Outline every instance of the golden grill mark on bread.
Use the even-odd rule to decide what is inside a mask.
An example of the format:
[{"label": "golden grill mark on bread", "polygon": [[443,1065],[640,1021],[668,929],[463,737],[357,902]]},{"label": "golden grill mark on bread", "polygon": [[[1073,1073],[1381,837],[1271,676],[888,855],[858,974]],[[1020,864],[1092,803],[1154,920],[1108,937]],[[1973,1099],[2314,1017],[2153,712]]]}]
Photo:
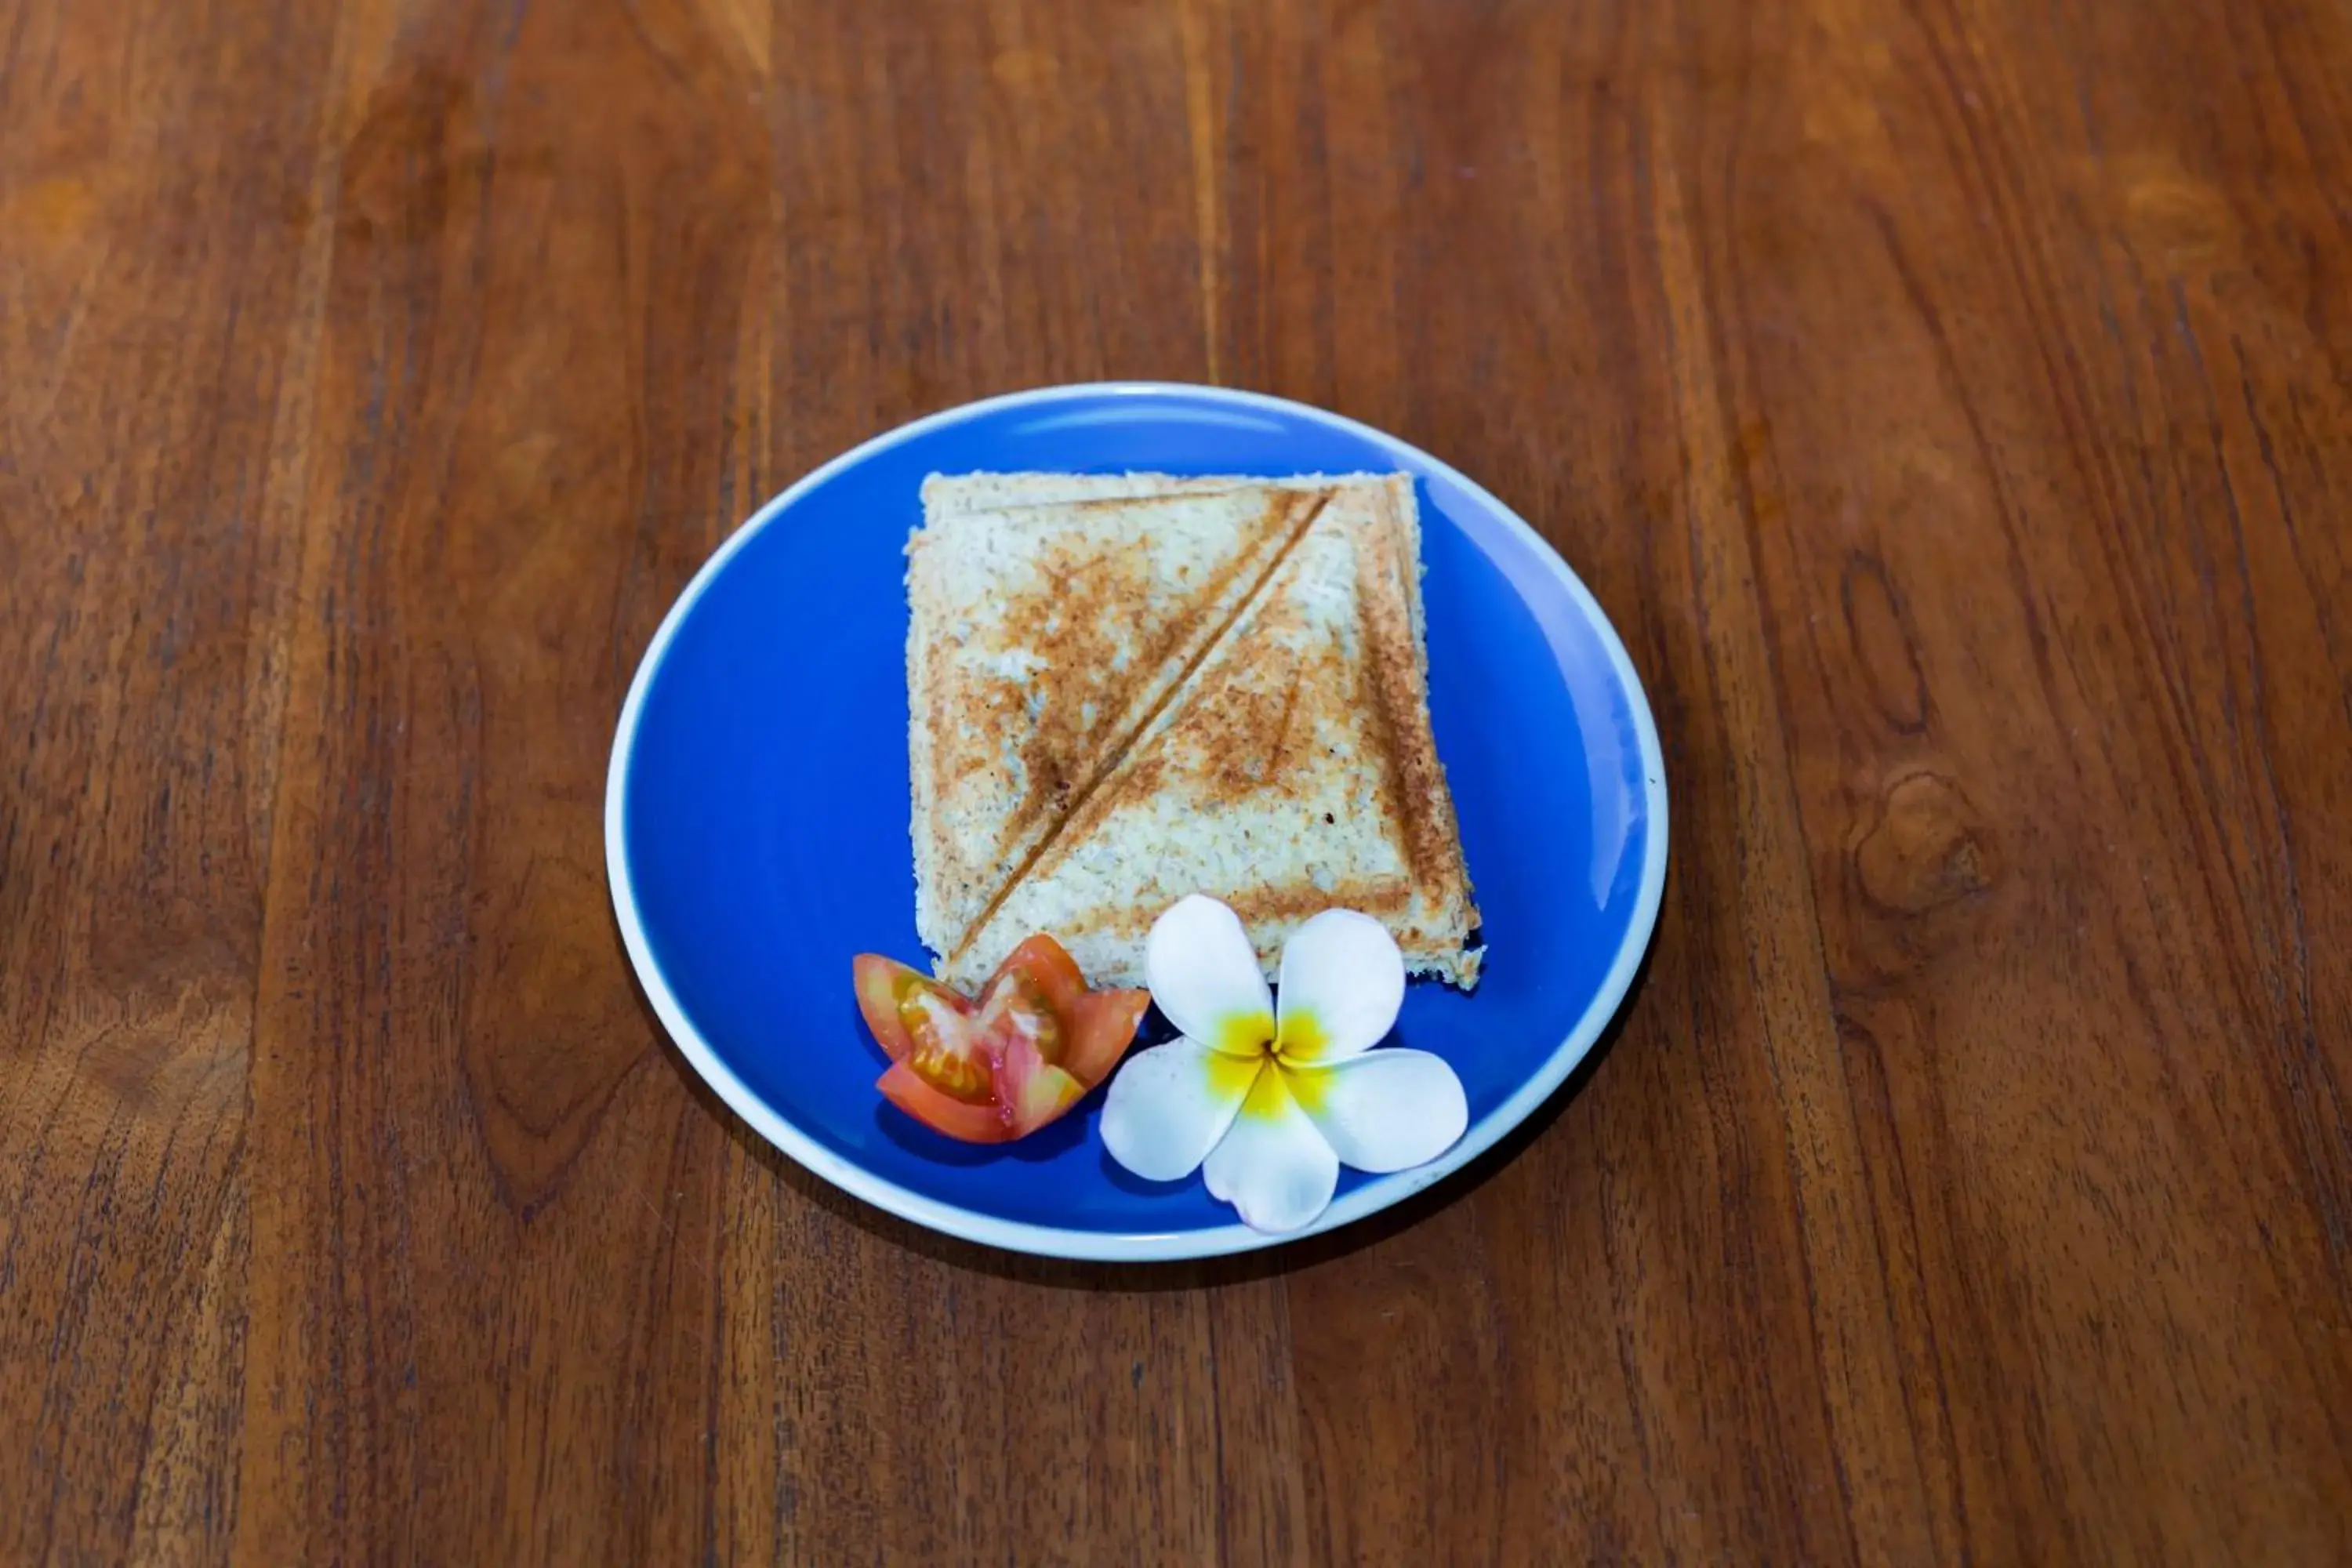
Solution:
[{"label": "golden grill mark on bread", "polygon": [[[1011,851],[1026,829],[1043,824],[1050,835],[1079,793],[1108,769],[1127,738],[1115,721],[1133,710],[1168,660],[1178,656],[1204,616],[1223,599],[1253,556],[1245,551],[1218,564],[1194,592],[1179,598],[1161,625],[1142,633],[1140,647],[1122,665],[1113,633],[1144,594],[1137,587],[1135,564],[1114,552],[1086,551],[1067,542],[1047,549],[1045,570],[1063,587],[1057,597],[1026,605],[1006,626],[1011,638],[1031,649],[1066,690],[1039,710],[1020,747],[1030,786],[995,847],[1000,856]],[[1276,525],[1286,508],[1278,502],[1267,508],[1267,525]],[[1018,689],[1007,688],[1017,706]]]}]

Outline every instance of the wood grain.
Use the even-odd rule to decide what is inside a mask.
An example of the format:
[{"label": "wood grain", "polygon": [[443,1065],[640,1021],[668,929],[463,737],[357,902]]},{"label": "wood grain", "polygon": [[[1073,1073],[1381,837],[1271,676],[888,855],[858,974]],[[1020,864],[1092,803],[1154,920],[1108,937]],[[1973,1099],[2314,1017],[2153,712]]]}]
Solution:
[{"label": "wood grain", "polygon": [[[1592,2],[588,0],[559,6],[415,0],[0,3],[0,1558],[71,1562],[2337,1562],[2352,1547],[2352,12],[2294,0],[2053,7],[2036,0]],[[1466,468],[1539,523],[1624,631],[1668,745],[1675,856],[1655,950],[1619,1027],[1564,1099],[1465,1179],[1359,1231],[1265,1259],[1150,1272],[1024,1263],[921,1236],[824,1188],[760,1144],[693,1080],[637,998],[606,909],[597,808],[613,713],[661,611],[712,545],[767,493],[876,429],[971,395],[1122,374],[1215,380],[1303,397],[1392,428]]]}]

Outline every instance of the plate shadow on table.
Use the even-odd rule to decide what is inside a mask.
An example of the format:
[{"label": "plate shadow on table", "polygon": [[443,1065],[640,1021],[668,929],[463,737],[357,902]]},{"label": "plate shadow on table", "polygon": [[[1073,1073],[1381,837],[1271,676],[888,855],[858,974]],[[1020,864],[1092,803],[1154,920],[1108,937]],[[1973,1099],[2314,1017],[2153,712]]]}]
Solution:
[{"label": "plate shadow on table", "polygon": [[1615,1014],[1578,1066],[1539,1109],[1468,1164],[1419,1194],[1350,1225],[1296,1242],[1217,1258],[1161,1262],[1095,1262],[1046,1258],[989,1247],[926,1229],[859,1200],[805,1169],[753,1131],[689,1066],[671,1040],[632,972],[632,993],[666,1067],[704,1113],[718,1121],[740,1152],[800,1197],[875,1237],[936,1261],[1015,1281],[1056,1289],[1123,1293],[1184,1290],[1253,1281],[1304,1270],[1374,1247],[1474,1194],[1551,1128],[1611,1055],[1630,1015],[1645,990],[1655,941],[1652,941]]}]

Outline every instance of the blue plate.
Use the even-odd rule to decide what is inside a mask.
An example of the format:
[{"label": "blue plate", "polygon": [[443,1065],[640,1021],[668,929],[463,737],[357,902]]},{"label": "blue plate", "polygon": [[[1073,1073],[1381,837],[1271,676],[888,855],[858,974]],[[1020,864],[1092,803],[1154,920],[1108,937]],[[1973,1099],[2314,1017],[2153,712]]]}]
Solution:
[{"label": "blue plate", "polygon": [[1623,996],[1655,922],[1667,850],[1662,762],[1653,718],[1623,647],[1587,590],[1533,531],[1486,490],[1413,447],[1349,420],[1280,399],[1199,386],[1120,384],[1047,389],[976,403],[899,427],[831,462],[773,500],[728,541],[690,583],[646,651],[619,721],[605,802],[609,876],[626,948],[655,1009],[689,1062],[736,1112],[786,1154],[848,1192],[920,1225],[1003,1248],[1080,1258],[1171,1259],[1238,1251],[1282,1240],[1247,1229],[1200,1184],[1147,1184],[1108,1162],[1096,1129],[1100,1095],[1027,1141],[982,1149],[936,1136],[881,1100],[873,1086],[886,1062],[857,1018],[850,982],[852,954],[869,950],[923,963],[913,921],[902,545],[920,518],[919,486],[929,473],[1024,470],[1263,474],[1406,470],[1417,479],[1423,517],[1432,715],[1489,946],[1482,984],[1469,996],[1427,982],[1411,987],[1395,1037],[1448,1058],[1468,1092],[1469,1131],[1438,1163],[1389,1177],[1348,1172],[1313,1235],[1396,1204],[1472,1159],[1533,1111],[1581,1059]]}]

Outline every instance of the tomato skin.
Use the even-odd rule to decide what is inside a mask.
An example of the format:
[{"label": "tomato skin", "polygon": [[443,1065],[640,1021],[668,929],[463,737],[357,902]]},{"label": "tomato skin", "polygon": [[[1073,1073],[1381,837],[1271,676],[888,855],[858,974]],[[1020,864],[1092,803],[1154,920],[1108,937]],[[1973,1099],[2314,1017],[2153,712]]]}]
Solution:
[{"label": "tomato skin", "polygon": [[1145,990],[1089,991],[1076,963],[1055,939],[1043,932],[1023,941],[997,969],[974,1003],[910,967],[874,953],[856,954],[852,970],[861,1016],[892,1063],[876,1087],[904,1112],[945,1135],[975,1143],[1001,1143],[1024,1135],[1059,1118],[1111,1072],[1131,1042],[1150,1000]]},{"label": "tomato skin", "polygon": [[1003,1142],[1017,1136],[1013,1126],[996,1106],[969,1103],[942,1093],[927,1083],[904,1062],[894,1063],[877,1081],[877,1089],[901,1110],[935,1131],[963,1142],[977,1143]]},{"label": "tomato skin", "polygon": [[1091,992],[1079,998],[1073,1011],[1069,1042],[1062,1065],[1079,1081],[1090,1087],[1104,1081],[1125,1056],[1151,1002],[1149,992],[1140,988]]},{"label": "tomato skin", "polygon": [[983,996],[1006,975],[1017,975],[1033,985],[1038,996],[1054,1014],[1067,1019],[1078,1001],[1087,994],[1087,987],[1078,966],[1056,940],[1049,934],[1040,933],[1028,937],[1012,951],[982,990]]},{"label": "tomato skin", "polygon": [[854,981],[858,1007],[866,1025],[893,1062],[904,1059],[911,1047],[910,1037],[898,1013],[898,999],[904,977],[916,975],[915,970],[877,954],[860,953],[854,959]]}]

